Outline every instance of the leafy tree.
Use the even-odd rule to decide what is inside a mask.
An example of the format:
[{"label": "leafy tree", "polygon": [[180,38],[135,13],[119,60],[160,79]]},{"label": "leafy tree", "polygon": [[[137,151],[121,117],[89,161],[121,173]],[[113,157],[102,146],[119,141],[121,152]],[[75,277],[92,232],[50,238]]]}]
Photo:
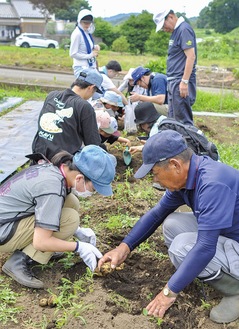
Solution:
[{"label": "leafy tree", "polygon": [[145,48],[146,52],[156,55],[161,56],[166,56],[167,54],[169,38],[170,37],[169,33],[168,33],[161,31],[160,31],[156,33],[155,30],[152,30],[150,35],[148,39],[145,44]]},{"label": "leafy tree", "polygon": [[231,31],[239,26],[239,19],[238,21],[239,13],[239,0],[214,0],[209,3],[208,7],[205,7],[200,13],[198,23],[198,27],[208,27],[213,28],[216,32],[224,34]]},{"label": "leafy tree", "polygon": [[237,0],[215,0],[209,4],[211,8],[210,7],[211,12],[210,16],[211,22],[211,27],[214,27],[214,30],[219,33],[224,33],[224,34],[231,31],[235,28],[239,26],[239,19],[238,21],[239,13],[239,1]]},{"label": "leafy tree", "polygon": [[77,21],[77,17],[80,10],[85,9],[91,10],[91,6],[89,6],[88,1],[84,0],[73,0],[71,4],[67,7],[69,8],[56,8],[55,13],[56,18],[58,19],[67,20],[72,22],[76,22]]},{"label": "leafy tree", "polygon": [[130,46],[125,36],[122,36],[117,39],[115,40],[114,41],[112,45],[112,50],[116,52],[121,52],[119,53],[128,52],[129,50],[129,46]]},{"label": "leafy tree", "polygon": [[146,11],[142,11],[142,13],[137,16],[133,15],[129,16],[131,17],[121,25],[120,26],[121,35],[122,35],[126,36],[127,40],[130,45],[130,51],[134,53],[138,53],[143,54],[145,51],[145,43],[148,38],[149,38],[151,31],[155,28],[155,24],[153,21],[152,17],[153,15]]},{"label": "leafy tree", "polygon": [[198,20],[197,21],[197,28],[205,28],[203,29],[210,27],[210,11],[209,7],[205,7],[200,11]]},{"label": "leafy tree", "polygon": [[51,0],[30,0],[30,2],[40,9],[43,14],[47,17],[50,14],[48,13],[53,14],[58,9],[66,9],[70,6],[73,1],[74,0],[57,0],[59,1]]},{"label": "leafy tree", "polygon": [[113,41],[119,37],[120,35],[117,31],[117,29],[112,26],[112,24],[106,21],[104,21],[101,17],[95,19],[95,26],[96,28],[93,36],[101,38],[103,42],[104,43],[109,47],[112,45]]}]

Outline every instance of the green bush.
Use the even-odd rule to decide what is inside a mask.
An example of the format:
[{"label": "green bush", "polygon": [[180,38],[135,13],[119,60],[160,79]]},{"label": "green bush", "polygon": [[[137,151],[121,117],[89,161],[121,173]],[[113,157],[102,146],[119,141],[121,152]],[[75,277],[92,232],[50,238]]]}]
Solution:
[{"label": "green bush", "polygon": [[61,40],[60,47],[61,48],[67,50],[65,49],[69,48],[71,40],[69,39],[71,38],[65,38]]},{"label": "green bush", "polygon": [[152,61],[154,60],[152,60],[148,62],[149,63],[144,66],[147,67],[153,72],[157,72],[161,73],[166,74],[166,59],[164,58],[160,58],[157,60]]},{"label": "green bush", "polygon": [[239,79],[239,68],[235,68],[234,70],[233,68],[233,76],[237,79]]}]

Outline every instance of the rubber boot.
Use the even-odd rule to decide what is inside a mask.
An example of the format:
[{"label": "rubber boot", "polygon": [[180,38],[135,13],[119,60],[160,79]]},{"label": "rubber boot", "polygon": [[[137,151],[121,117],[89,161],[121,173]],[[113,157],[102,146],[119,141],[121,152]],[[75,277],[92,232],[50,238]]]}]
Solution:
[{"label": "rubber boot", "polygon": [[16,281],[22,285],[32,288],[41,289],[39,288],[44,288],[44,286],[43,282],[37,279],[32,272],[29,267],[28,261],[30,257],[26,255],[26,254],[19,250],[16,250],[11,256],[5,263],[2,268],[2,271],[11,277]]},{"label": "rubber boot", "polygon": [[223,273],[222,274],[219,279],[216,279],[206,282],[210,285],[224,296],[221,301],[217,306],[213,307],[210,313],[210,319],[217,323],[229,323],[236,320],[239,316],[239,280],[227,274]]}]

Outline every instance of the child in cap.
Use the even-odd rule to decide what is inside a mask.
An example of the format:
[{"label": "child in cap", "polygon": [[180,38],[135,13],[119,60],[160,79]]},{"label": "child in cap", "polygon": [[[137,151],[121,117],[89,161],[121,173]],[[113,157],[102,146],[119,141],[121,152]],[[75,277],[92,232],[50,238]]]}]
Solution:
[{"label": "child in cap", "polygon": [[117,120],[122,121],[124,120],[124,109],[123,111],[124,106],[122,102],[122,97],[115,92],[113,91],[106,91],[104,95],[100,99],[101,101],[104,105],[108,113]]},{"label": "child in cap", "polygon": [[97,110],[96,113],[96,118],[100,135],[101,139],[102,144],[103,143],[108,142],[106,143],[112,144],[115,142],[123,143],[127,146],[131,147],[131,143],[129,139],[119,136],[115,135],[116,131],[117,133],[118,126],[117,122],[115,118],[110,116],[108,112],[106,111]]}]

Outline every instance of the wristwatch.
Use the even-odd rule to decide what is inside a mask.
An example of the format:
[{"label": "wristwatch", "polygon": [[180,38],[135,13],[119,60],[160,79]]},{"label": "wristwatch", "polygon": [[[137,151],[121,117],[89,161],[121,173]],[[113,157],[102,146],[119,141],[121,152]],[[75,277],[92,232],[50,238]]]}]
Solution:
[{"label": "wristwatch", "polygon": [[177,297],[177,294],[171,291],[168,287],[164,287],[163,292],[164,296],[169,297]]},{"label": "wristwatch", "polygon": [[181,79],[182,82],[187,85],[189,81],[190,80]]}]

